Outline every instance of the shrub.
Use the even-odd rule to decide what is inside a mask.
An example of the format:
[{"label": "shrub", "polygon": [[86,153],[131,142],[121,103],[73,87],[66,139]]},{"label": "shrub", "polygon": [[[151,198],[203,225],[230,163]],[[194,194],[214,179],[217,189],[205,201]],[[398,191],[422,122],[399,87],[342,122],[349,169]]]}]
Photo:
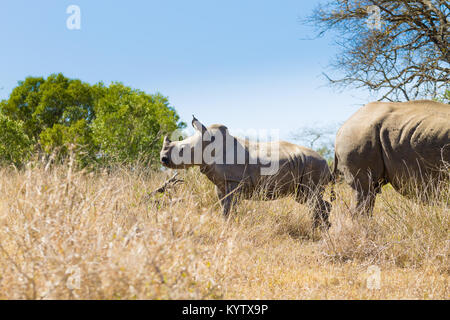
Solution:
[{"label": "shrub", "polygon": [[17,166],[21,165],[26,161],[27,161],[32,151],[32,142],[25,133],[22,122],[13,120],[2,114],[0,114],[0,164],[13,164]]},{"label": "shrub", "polygon": [[104,93],[95,106],[96,117],[92,124],[94,140],[101,152],[100,160],[105,163],[117,162],[122,163],[128,163],[139,160],[147,164],[158,163],[153,159],[158,159],[162,141],[162,136],[184,126],[183,122],[178,125],[179,117],[173,108],[169,106],[167,98],[159,94],[150,95],[138,90],[134,90],[119,83],[115,83],[108,88],[103,88]]},{"label": "shrub", "polygon": [[[76,79],[70,79],[61,74],[52,74],[46,79],[39,77],[28,77],[14,88],[9,98],[0,102],[0,111],[12,121],[19,121],[23,132],[34,145],[36,150],[43,151],[45,155],[57,154],[57,161],[67,157],[69,146],[74,145],[73,149],[77,162],[83,166],[94,164],[130,163],[141,159],[146,164],[156,162],[162,143],[162,136],[184,126],[174,108],[170,107],[167,99],[159,94],[152,95],[125,86],[119,83],[114,83],[108,87],[102,83],[91,85]],[[7,150],[11,145],[4,143],[4,154],[16,154],[16,149]],[[4,157],[3,161],[8,162],[9,157]]]}]

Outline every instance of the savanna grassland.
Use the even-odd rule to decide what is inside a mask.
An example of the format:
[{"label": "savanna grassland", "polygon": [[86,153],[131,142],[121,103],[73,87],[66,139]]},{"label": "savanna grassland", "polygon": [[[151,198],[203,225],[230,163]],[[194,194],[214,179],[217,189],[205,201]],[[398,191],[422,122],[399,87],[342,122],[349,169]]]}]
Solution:
[{"label": "savanna grassland", "polygon": [[[238,206],[227,221],[222,217],[213,186],[198,170],[179,171],[185,182],[155,197],[148,194],[166,180],[170,173],[135,169],[118,168],[108,172],[73,171],[70,164],[51,168],[37,165],[20,170],[5,168],[0,170],[0,299],[404,299],[450,299],[450,267],[449,258],[450,240],[449,187],[439,190],[439,200],[427,205],[404,198],[387,186],[377,200],[373,218],[350,217],[351,190],[341,183],[336,186],[337,196],[331,216],[332,228],[327,232],[312,231],[311,216],[306,207],[289,198],[269,202],[245,201]],[[367,281],[375,267],[380,269],[380,289],[368,289]]]}]

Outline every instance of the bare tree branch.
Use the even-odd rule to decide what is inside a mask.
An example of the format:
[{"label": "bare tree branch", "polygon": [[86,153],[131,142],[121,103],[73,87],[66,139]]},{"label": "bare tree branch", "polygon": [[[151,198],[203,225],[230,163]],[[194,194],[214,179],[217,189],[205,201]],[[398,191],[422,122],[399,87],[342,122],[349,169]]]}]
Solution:
[{"label": "bare tree branch", "polygon": [[167,189],[171,188],[177,184],[184,182],[184,180],[177,178],[178,176],[178,172],[177,172],[169,179],[164,182],[164,184],[150,193],[149,192],[148,197],[151,197],[159,193],[164,193]]},{"label": "bare tree branch", "polygon": [[[450,88],[450,7],[448,1],[436,0],[409,1],[405,0],[334,0],[318,6],[305,22],[314,26],[319,36],[330,30],[337,31],[338,37],[336,43],[342,50],[332,63],[333,69],[345,72],[342,77],[336,78],[326,75],[331,84],[346,87],[367,88],[374,93],[378,93],[382,100],[396,101],[423,98],[434,98],[441,95]],[[371,28],[368,24],[370,6],[376,6],[379,10],[380,28]]]}]

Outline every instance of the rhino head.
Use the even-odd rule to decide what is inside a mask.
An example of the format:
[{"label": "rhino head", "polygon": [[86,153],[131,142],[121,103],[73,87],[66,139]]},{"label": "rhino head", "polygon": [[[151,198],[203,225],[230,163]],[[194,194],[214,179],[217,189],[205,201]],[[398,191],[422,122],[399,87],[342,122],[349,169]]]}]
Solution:
[{"label": "rhino head", "polygon": [[[163,146],[160,155],[161,164],[166,167],[174,169],[183,168],[183,169],[198,165],[212,164],[216,159],[216,154],[220,153],[222,142],[225,141],[225,137],[228,133],[227,127],[220,125],[214,125],[209,128],[207,128],[197,119],[193,116],[192,125],[195,131],[193,135],[180,141],[172,141],[166,136],[164,137]],[[210,148],[212,152],[206,152]],[[210,155],[205,157],[205,154]]]}]

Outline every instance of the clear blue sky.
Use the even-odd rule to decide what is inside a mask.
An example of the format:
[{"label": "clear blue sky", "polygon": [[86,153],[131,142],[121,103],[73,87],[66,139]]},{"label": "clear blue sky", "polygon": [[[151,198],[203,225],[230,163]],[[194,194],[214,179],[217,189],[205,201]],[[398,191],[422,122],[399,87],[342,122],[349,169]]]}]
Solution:
[{"label": "clear blue sky", "polygon": [[[118,81],[150,93],[158,91],[167,96],[184,121],[190,122],[192,113],[205,124],[222,123],[233,129],[281,129],[281,138],[289,140],[291,132],[302,126],[319,123],[328,124],[343,122],[360,106],[372,99],[363,91],[338,91],[328,86],[323,76],[332,57],[337,54],[332,35],[317,40],[301,40],[313,36],[310,29],[300,24],[299,19],[309,14],[319,1],[210,0],[198,1],[167,0],[163,1],[147,0],[112,1],[100,0],[48,0],[40,1],[18,0],[1,0],[0,5],[0,89],[0,99],[7,98],[13,87],[27,76],[47,76],[52,73],[61,72],[68,76],[92,83]],[[81,30],[70,30],[66,28],[67,7],[73,4],[81,7]]]}]

